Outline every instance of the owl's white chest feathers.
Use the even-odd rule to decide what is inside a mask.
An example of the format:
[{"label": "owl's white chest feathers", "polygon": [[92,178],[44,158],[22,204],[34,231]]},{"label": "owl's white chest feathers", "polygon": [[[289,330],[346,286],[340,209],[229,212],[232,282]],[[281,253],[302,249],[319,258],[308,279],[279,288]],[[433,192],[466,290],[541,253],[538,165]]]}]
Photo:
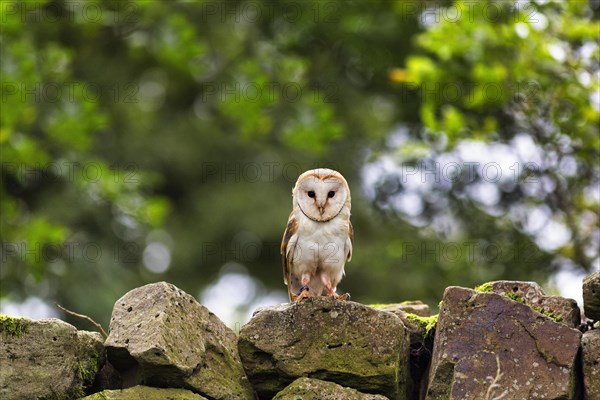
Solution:
[{"label": "owl's white chest feathers", "polygon": [[349,234],[349,212],[343,211],[331,220],[326,222],[318,222],[310,219],[297,209],[295,215],[298,224],[296,241],[292,261],[294,273],[299,274],[307,272],[314,276],[318,271],[330,275],[334,281],[339,281],[344,273],[344,267],[348,252],[347,245]]}]

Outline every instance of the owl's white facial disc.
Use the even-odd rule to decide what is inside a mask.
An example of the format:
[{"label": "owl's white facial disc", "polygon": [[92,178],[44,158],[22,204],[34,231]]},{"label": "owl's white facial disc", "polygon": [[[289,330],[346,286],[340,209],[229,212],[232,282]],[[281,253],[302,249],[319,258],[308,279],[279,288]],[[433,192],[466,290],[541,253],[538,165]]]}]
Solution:
[{"label": "owl's white facial disc", "polygon": [[298,205],[303,213],[309,218],[315,221],[324,222],[331,220],[339,214],[344,206],[348,195],[347,187],[343,181],[335,174],[312,174],[302,178],[297,182],[294,194]]}]

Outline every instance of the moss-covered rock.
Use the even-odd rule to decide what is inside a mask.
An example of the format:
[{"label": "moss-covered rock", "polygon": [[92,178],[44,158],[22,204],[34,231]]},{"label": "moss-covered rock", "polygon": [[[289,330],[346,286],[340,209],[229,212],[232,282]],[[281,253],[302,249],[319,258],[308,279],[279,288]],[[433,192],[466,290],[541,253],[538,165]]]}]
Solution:
[{"label": "moss-covered rock", "polygon": [[206,398],[185,389],[161,388],[157,388],[145,386],[137,386],[121,390],[106,390],[83,398],[82,400],[207,400]]},{"label": "moss-covered rock", "polygon": [[122,373],[126,385],[144,384],[163,387],[187,388],[214,400],[245,400],[254,398],[252,389],[246,377],[238,354],[236,334],[224,325],[217,317],[188,294],[171,284],[161,282],[144,286],[130,291],[115,303],[110,325],[110,334],[106,342],[107,354],[112,365]]},{"label": "moss-covered rock", "polygon": [[273,400],[363,400],[388,400],[386,396],[361,393],[354,389],[344,387],[335,383],[303,377],[296,380],[273,398]]},{"label": "moss-covered rock", "polygon": [[439,315],[437,314],[433,316],[423,317],[415,314],[407,313],[405,318],[410,321],[417,325],[422,333],[424,338],[428,338],[434,335],[435,329],[437,325],[438,317]]},{"label": "moss-covered rock", "polygon": [[582,341],[582,357],[585,399],[600,399],[600,329],[594,329],[583,334]]},{"label": "moss-covered rock", "polygon": [[581,313],[576,301],[572,299],[565,298],[558,296],[546,295],[540,286],[536,282],[513,281],[504,281],[490,281],[474,288],[475,291],[485,293],[494,293],[503,295],[510,299],[524,304],[530,307],[535,311],[540,313],[558,322],[570,327],[574,328],[578,327],[581,321]]},{"label": "moss-covered rock", "polygon": [[586,317],[596,321],[600,321],[600,271],[596,271],[585,278],[583,282],[583,290],[584,312]]},{"label": "moss-covered rock", "polygon": [[241,330],[238,344],[242,360],[249,378],[260,395],[269,399],[299,377],[309,377],[329,381],[367,393],[383,394],[392,399],[404,399],[407,388],[409,353],[409,336],[400,319],[393,314],[356,303],[323,297],[313,297],[298,303],[270,307],[260,310]]},{"label": "moss-covered rock", "polygon": [[522,302],[511,300],[507,296],[489,292],[482,292],[456,287],[449,287],[445,291],[437,325],[427,396],[428,400],[448,399],[477,400],[488,398],[527,399],[531,398],[556,399],[573,399],[576,392],[577,358],[581,336],[580,332],[537,312]]},{"label": "moss-covered rock", "polygon": [[[413,304],[409,304],[406,308],[403,303],[398,304],[376,305],[375,307],[381,310],[391,312],[400,318],[404,325],[410,339],[410,378],[407,385],[408,389],[408,397],[412,399],[422,399],[421,395],[425,392],[427,384],[427,372],[430,361],[438,315],[430,316],[429,309],[417,308],[413,308]],[[406,310],[411,310],[419,312],[419,314],[408,312]]]},{"label": "moss-covered rock", "polygon": [[17,317],[13,317],[5,315],[0,315],[0,334],[4,335],[7,337],[21,337],[26,331],[26,324],[23,318]]},{"label": "moss-covered rock", "polygon": [[46,399],[58,400],[79,398],[85,394],[86,389],[92,385],[97,371],[104,364],[105,357],[102,337],[98,333],[79,331],[71,325],[58,319],[35,320],[2,316],[0,320],[0,398],[9,400]]},{"label": "moss-covered rock", "polygon": [[414,314],[423,317],[429,317],[431,314],[429,306],[420,301],[404,301],[400,303],[382,304],[372,304],[368,306],[385,311],[392,312],[400,311],[402,312]]}]

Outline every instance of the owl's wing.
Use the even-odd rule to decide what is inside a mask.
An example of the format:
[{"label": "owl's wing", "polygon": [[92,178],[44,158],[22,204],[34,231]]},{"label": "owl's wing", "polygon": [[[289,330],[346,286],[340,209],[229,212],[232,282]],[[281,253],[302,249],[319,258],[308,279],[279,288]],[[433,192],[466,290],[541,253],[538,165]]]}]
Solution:
[{"label": "owl's wing", "polygon": [[285,284],[288,285],[288,292],[290,292],[291,278],[290,280],[291,266],[291,262],[293,258],[294,254],[295,247],[297,240],[297,222],[294,216],[294,213],[292,212],[289,217],[285,232],[284,233],[281,245],[281,252],[283,264],[283,275]]},{"label": "owl's wing", "polygon": [[348,221],[349,225],[349,229],[348,236],[346,240],[345,248],[347,256],[347,261],[351,261],[352,257],[353,247],[353,236],[354,238],[353,231],[353,227],[351,221]]}]

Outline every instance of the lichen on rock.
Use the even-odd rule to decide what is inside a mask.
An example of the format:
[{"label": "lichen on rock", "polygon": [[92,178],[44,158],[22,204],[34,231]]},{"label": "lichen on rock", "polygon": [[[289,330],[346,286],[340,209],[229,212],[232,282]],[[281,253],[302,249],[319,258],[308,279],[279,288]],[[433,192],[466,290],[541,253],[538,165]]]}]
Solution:
[{"label": "lichen on rock", "polygon": [[248,376],[259,395],[269,399],[299,377],[308,377],[329,381],[367,393],[382,394],[393,399],[404,399],[407,388],[409,351],[409,336],[399,318],[393,314],[349,301],[341,301],[324,297],[315,297],[304,300],[300,303],[288,304],[261,309],[240,331],[238,346]]},{"label": "lichen on rock", "polygon": [[434,333],[437,325],[439,314],[433,315],[435,316],[424,317],[410,313],[407,313],[406,318],[415,323],[423,330],[424,334],[424,338],[430,338]]},{"label": "lichen on rock", "polygon": [[205,398],[188,390],[176,388],[159,388],[144,386],[141,385],[121,390],[107,390],[85,397],[81,400],[160,400],[208,400]]},{"label": "lichen on rock", "polygon": [[581,341],[582,347],[582,364],[585,399],[600,399],[600,329],[594,329],[584,333]]},{"label": "lichen on rock", "polygon": [[272,400],[364,400],[388,400],[388,398],[382,395],[365,394],[351,388],[344,387],[335,383],[303,377],[296,380],[283,390],[276,395]]},{"label": "lichen on rock", "polygon": [[[291,400],[359,400],[450,399],[459,400],[543,398],[553,400],[576,399],[582,390],[590,400],[600,396],[600,329],[592,329],[582,336],[578,328],[579,309],[573,300],[547,295],[534,282],[497,281],[484,283],[474,290],[454,287],[446,288],[438,315],[431,316],[427,305],[416,301],[368,306],[325,297],[312,297],[297,303],[261,308],[237,335],[191,296],[170,284],[162,282],[134,289],[116,302],[106,343],[110,361],[106,362],[102,337],[97,333],[81,331],[57,319],[34,321],[29,319],[0,316],[0,399],[67,400],[89,395],[86,400],[168,399],[173,400],[255,400],[255,392],[260,399]],[[594,290],[587,279],[588,294]]]},{"label": "lichen on rock", "polygon": [[497,377],[495,397],[504,394],[504,398],[525,399],[536,393],[537,398],[554,399],[570,399],[574,397],[577,368],[576,364],[581,334],[580,332],[535,311],[524,303],[512,300],[503,295],[492,292],[482,292],[456,287],[448,287],[445,292],[436,331],[427,400],[447,399],[478,400],[484,398],[493,381]]},{"label": "lichen on rock", "polygon": [[141,287],[128,292],[115,303],[110,325],[110,333],[106,343],[108,359],[124,376],[126,386],[141,384],[163,387],[186,388],[210,398],[218,400],[246,400],[253,399],[253,391],[246,377],[238,354],[236,334],[206,308],[198,303],[193,297],[171,284],[160,282]]},{"label": "lichen on rock", "polygon": [[575,328],[580,324],[581,314],[576,301],[572,299],[565,298],[558,296],[546,295],[540,286],[534,282],[512,281],[503,280],[487,282],[474,288],[475,292],[488,293],[494,293],[502,295],[514,301],[525,304],[534,310],[558,322],[570,327]]},{"label": "lichen on rock", "polygon": [[400,311],[417,315],[423,317],[428,317],[431,315],[429,306],[420,301],[403,301],[399,303],[377,304],[370,304],[369,306],[377,309],[394,313]]},{"label": "lichen on rock", "polygon": [[[409,364],[410,378],[407,386],[409,399],[421,399],[421,393],[425,393],[427,382],[427,372],[430,361],[438,315],[430,316],[429,308],[415,308],[414,305],[422,302],[412,302],[408,306],[404,303],[383,305],[379,309],[390,312],[399,317],[403,323],[410,339],[410,349]],[[414,314],[406,311],[409,310],[419,312],[419,314]]]},{"label": "lichen on rock", "polygon": [[105,360],[102,336],[98,333],[79,331],[71,325],[57,319],[33,320],[26,318],[2,317],[0,324],[2,331],[0,335],[0,398],[9,400],[44,399],[52,400],[59,399],[72,399],[82,397],[94,381],[96,373]]},{"label": "lichen on rock", "polygon": [[17,317],[13,317],[5,315],[0,315],[0,334],[4,334],[8,336],[21,337],[26,331],[26,325],[23,318]]},{"label": "lichen on rock", "polygon": [[585,316],[595,321],[600,321],[600,271],[596,271],[585,278],[583,282],[583,290],[584,312]]}]

